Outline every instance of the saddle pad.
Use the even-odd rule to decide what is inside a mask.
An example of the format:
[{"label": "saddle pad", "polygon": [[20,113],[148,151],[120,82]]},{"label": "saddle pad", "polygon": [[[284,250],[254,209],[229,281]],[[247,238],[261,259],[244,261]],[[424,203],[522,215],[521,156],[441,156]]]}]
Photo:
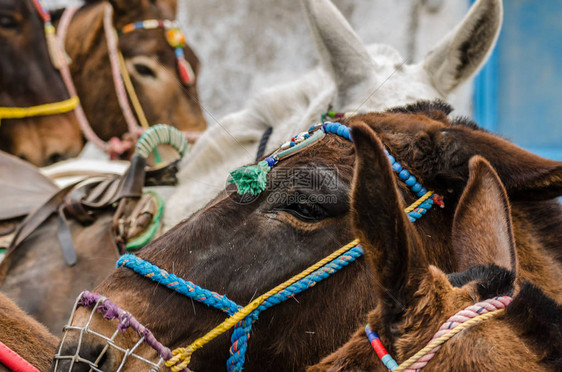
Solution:
[{"label": "saddle pad", "polygon": [[38,206],[43,205],[52,195],[58,191],[58,187],[50,180],[39,172],[38,168],[10,154],[0,151],[0,206],[0,220],[4,220],[11,219],[27,215]]}]

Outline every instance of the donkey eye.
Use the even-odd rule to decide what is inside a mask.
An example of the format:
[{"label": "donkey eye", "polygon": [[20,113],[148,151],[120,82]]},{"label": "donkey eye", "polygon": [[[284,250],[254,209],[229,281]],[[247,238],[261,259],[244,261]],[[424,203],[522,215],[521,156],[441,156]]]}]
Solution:
[{"label": "donkey eye", "polygon": [[16,19],[13,17],[8,15],[4,15],[0,14],[0,27],[5,28],[12,29],[17,27],[18,25]]},{"label": "donkey eye", "polygon": [[140,64],[136,63],[138,64],[134,64],[135,69],[140,75],[147,76],[152,78],[156,78],[156,74],[153,69],[144,64]]},{"label": "donkey eye", "polygon": [[324,219],[328,217],[328,215],[325,210],[316,203],[302,202],[296,202],[279,208],[280,211],[284,211],[291,214],[296,217],[304,221],[311,222],[316,222]]}]

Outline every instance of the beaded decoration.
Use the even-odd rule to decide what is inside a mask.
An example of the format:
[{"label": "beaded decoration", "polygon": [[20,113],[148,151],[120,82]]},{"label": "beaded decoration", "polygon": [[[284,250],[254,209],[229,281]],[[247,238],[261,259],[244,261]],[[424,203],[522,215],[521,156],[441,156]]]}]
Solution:
[{"label": "beaded decoration", "polygon": [[118,31],[118,35],[126,34],[136,30],[145,29],[145,30],[158,29],[164,29],[167,42],[174,50],[177,62],[178,71],[182,82],[186,85],[190,85],[194,83],[195,75],[192,66],[186,61],[183,49],[186,45],[186,38],[176,21],[166,20],[149,19],[147,20],[131,23],[124,26]]},{"label": "beaded decoration", "polygon": [[[246,166],[236,169],[230,173],[231,177],[229,181],[236,184],[239,194],[246,194],[257,195],[265,190],[267,181],[267,175],[273,166],[281,160],[293,155],[303,149],[315,143],[329,133],[335,134],[352,142],[350,128],[338,122],[327,122],[316,124],[311,126],[308,132],[303,132],[294,137],[289,141],[283,144],[271,155],[254,165]],[[385,153],[390,162],[392,169],[414,194],[420,199],[406,210],[410,221],[414,222],[422,216],[435,204],[443,208],[444,206],[442,198],[422,186],[413,175],[412,175],[391,155],[385,149]]]}]

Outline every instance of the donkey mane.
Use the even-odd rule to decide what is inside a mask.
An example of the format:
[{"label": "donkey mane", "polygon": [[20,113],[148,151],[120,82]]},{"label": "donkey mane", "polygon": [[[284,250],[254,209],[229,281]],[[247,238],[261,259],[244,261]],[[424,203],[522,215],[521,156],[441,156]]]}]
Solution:
[{"label": "donkey mane", "polygon": [[409,104],[402,106],[392,108],[386,111],[392,113],[399,113],[414,114],[419,113],[428,114],[434,111],[440,111],[446,115],[448,115],[453,111],[453,107],[448,103],[440,99],[434,100],[421,100],[414,103]]},{"label": "donkey mane", "polygon": [[519,329],[524,337],[531,340],[530,345],[535,345],[536,349],[542,351],[543,357],[542,361],[553,365],[554,370],[562,371],[562,305],[557,304],[554,300],[543,293],[538,287],[525,280],[520,291],[513,301],[506,309],[506,320],[515,327]]},{"label": "donkey mane", "polygon": [[514,273],[502,267],[493,264],[484,266],[482,265],[473,266],[463,272],[453,273],[447,275],[449,282],[455,287],[461,287],[470,282],[477,281],[477,291],[481,299],[485,299],[497,296],[507,295],[509,296],[513,295],[513,286],[515,278]]},{"label": "donkey mane", "polygon": [[[386,111],[390,113],[398,113],[413,114],[420,113],[425,115],[430,118],[440,120],[436,117],[435,112],[441,112],[446,116],[450,115],[454,108],[448,103],[440,99],[434,100],[424,100],[403,106],[398,107],[394,107]],[[484,132],[488,132],[487,130],[481,127],[474,121],[470,118],[466,116],[454,116],[448,120],[450,125],[460,125],[475,130]]]}]

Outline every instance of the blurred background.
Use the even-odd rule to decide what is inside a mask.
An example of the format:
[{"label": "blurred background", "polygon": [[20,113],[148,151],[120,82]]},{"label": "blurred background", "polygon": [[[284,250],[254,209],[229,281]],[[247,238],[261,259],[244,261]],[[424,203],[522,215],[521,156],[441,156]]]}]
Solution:
[{"label": "blurred background", "polygon": [[[212,125],[224,115],[242,109],[248,100],[262,89],[298,78],[318,64],[317,53],[299,2],[295,0],[179,0],[178,18],[189,42],[200,58],[202,67],[199,83],[200,98],[205,109],[208,123]],[[562,160],[562,82],[562,74],[558,73],[562,62],[562,0],[504,0],[504,24],[498,45],[490,61],[473,83],[466,84],[449,100],[455,106],[455,113],[474,117],[480,125],[546,157]],[[394,46],[408,63],[416,63],[422,60],[426,53],[461,20],[474,0],[332,0],[366,44],[382,43]],[[53,8],[82,2],[73,0],[48,0],[46,4]]]}]

